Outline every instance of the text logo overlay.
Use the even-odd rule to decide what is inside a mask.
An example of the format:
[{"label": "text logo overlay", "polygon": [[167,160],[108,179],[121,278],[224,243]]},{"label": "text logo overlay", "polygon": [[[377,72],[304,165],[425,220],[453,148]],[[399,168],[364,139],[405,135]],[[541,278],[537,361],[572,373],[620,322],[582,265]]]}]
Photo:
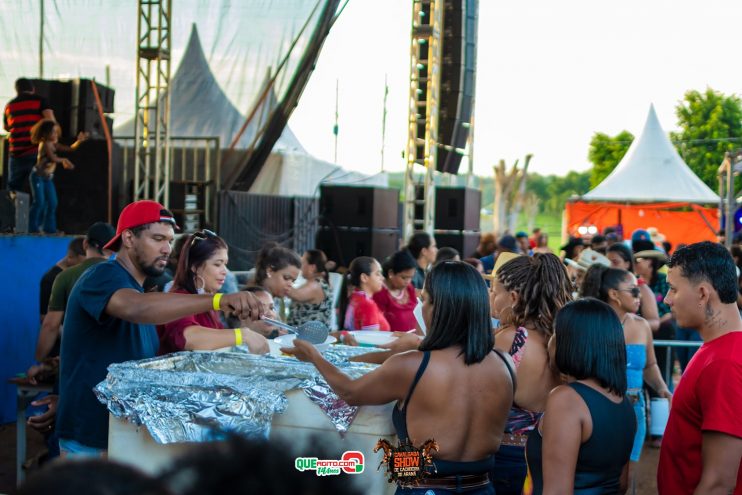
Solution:
[{"label": "text logo overlay", "polygon": [[363,472],[364,468],[364,456],[362,452],[356,451],[345,451],[339,460],[335,459],[331,460],[319,459],[315,457],[299,457],[295,459],[295,468],[299,471],[314,470],[317,476],[321,476],[338,475],[342,472],[349,474],[359,474]]}]

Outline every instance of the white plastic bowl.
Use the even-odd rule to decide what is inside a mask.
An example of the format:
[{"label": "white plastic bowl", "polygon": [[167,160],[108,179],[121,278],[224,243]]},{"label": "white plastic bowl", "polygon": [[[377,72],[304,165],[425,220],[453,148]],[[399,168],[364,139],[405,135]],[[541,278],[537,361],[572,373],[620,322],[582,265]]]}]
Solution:
[{"label": "white plastic bowl", "polygon": [[[291,334],[285,334],[287,335],[282,335],[272,340],[281,347],[285,347],[287,348],[294,347],[293,342],[297,335]],[[330,345],[336,342],[338,340],[332,336],[328,336],[323,343],[314,345],[321,353],[328,349]]]},{"label": "white plastic bowl", "polygon": [[368,330],[352,331],[350,332],[356,340],[360,346],[373,347],[377,347],[384,344],[387,344],[397,339],[391,332],[374,330]]}]

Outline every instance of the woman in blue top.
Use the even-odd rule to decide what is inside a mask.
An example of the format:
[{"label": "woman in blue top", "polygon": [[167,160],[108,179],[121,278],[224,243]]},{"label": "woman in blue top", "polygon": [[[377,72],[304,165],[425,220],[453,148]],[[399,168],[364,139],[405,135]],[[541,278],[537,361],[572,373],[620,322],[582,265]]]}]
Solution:
[{"label": "woman in blue top", "polygon": [[302,360],[313,363],[340,398],[352,405],[382,404],[398,401],[393,413],[393,421],[400,440],[409,440],[416,448],[428,439],[435,439],[440,451],[432,453],[434,470],[417,484],[396,490],[398,494],[410,495],[423,494],[433,490],[435,494],[465,493],[472,495],[491,495],[495,493],[488,477],[499,447],[514,392],[513,372],[510,358],[494,349],[494,339],[491,330],[487,289],[481,275],[470,265],[460,262],[447,261],[435,266],[425,278],[422,311],[428,332],[418,349],[389,357],[382,365],[356,380],[351,379],[322,357],[314,346],[298,339],[294,341],[295,348],[281,350]]},{"label": "woman in blue top", "polygon": [[[631,463],[638,463],[646,434],[646,416],[644,395],[642,391],[643,381],[647,382],[659,396],[671,400],[672,396],[662,377],[655,356],[652,333],[648,322],[635,314],[640,305],[640,290],[634,275],[624,270],[597,265],[593,265],[588,269],[581,288],[581,297],[593,297],[608,303],[615,312],[622,325],[626,345],[627,363],[627,396],[634,406],[637,419],[637,429],[631,454]],[[634,482],[633,464],[629,470],[629,484],[633,492]]]},{"label": "woman in blue top", "polygon": [[636,418],[626,394],[626,352],[621,324],[615,313],[607,304],[592,298],[586,298],[566,304],[556,316],[554,334],[549,343],[549,352],[556,367],[567,379],[567,384],[558,386],[550,393],[543,416],[537,427],[529,435],[526,447],[526,455],[532,483],[532,494],[558,494],[603,495],[624,493],[629,459],[636,427]]}]

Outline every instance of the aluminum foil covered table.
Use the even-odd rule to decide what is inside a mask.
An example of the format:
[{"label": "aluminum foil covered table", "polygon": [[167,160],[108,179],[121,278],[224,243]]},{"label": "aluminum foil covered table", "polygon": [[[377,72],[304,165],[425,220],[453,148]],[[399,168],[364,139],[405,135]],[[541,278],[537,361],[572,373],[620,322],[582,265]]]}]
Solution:
[{"label": "aluminum foil covered table", "polygon": [[[109,457],[133,464],[148,472],[155,472],[176,456],[198,442],[217,440],[227,431],[249,436],[291,439],[291,443],[299,444],[318,434],[344,450],[362,450],[367,459],[367,471],[356,478],[375,493],[386,493],[389,489],[382,473],[375,471],[378,455],[371,452],[378,438],[394,439],[390,413],[394,405],[351,407],[334,394],[313,365],[288,357],[248,354],[244,348],[233,348],[224,352],[185,352],[144,360],[110,365],[107,378],[96,387],[95,394],[110,412]],[[374,369],[376,365],[348,362],[349,357],[370,351],[370,349],[335,345],[323,354],[352,378],[358,377]]]}]

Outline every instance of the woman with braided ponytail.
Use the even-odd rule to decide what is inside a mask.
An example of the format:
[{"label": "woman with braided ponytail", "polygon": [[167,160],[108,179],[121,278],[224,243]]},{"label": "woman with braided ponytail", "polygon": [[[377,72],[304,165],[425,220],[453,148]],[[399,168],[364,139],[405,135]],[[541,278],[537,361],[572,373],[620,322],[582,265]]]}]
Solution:
[{"label": "woman with braided ponytail", "polygon": [[537,253],[533,257],[519,256],[502,265],[496,272],[490,292],[491,315],[500,320],[501,326],[496,333],[496,348],[509,353],[515,364],[518,385],[492,476],[497,494],[521,494],[527,473],[525,455],[525,447],[528,433],[534,428],[544,410],[549,392],[560,383],[559,374],[550,362],[547,347],[556,313],[571,300],[571,286],[564,266],[557,256],[549,253]]},{"label": "woman with braided ponytail", "polygon": [[617,315],[622,324],[627,356],[627,396],[634,407],[637,421],[637,425],[632,452],[630,457],[629,478],[630,493],[634,493],[634,477],[635,465],[639,461],[646,433],[646,416],[644,395],[642,391],[643,382],[647,382],[659,395],[671,401],[672,395],[662,377],[655,355],[652,332],[648,323],[645,319],[635,314],[640,306],[640,289],[635,276],[626,270],[598,265],[593,265],[588,269],[581,287],[581,297],[591,297],[602,301],[610,305]]}]

